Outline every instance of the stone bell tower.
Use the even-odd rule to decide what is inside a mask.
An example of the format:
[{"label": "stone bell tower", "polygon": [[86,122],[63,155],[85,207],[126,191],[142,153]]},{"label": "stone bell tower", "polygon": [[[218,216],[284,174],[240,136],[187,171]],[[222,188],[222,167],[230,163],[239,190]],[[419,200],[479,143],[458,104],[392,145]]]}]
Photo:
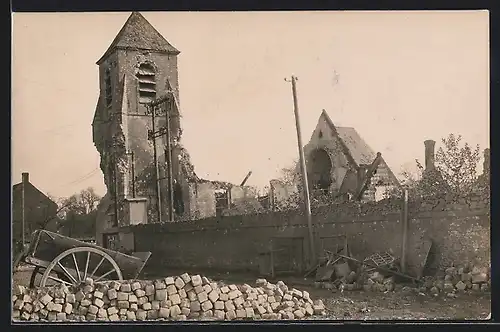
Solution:
[{"label": "stone bell tower", "polygon": [[[174,47],[138,12],[133,12],[123,26],[105,53],[97,62],[99,69],[99,95],[92,125],[93,129],[93,141],[100,155],[100,166],[108,192],[100,203],[97,221],[97,242],[101,244],[104,229],[111,233],[120,227],[136,223],[157,222],[156,189],[156,173],[152,140],[148,138],[148,132],[152,127],[152,119],[146,108],[146,104],[173,91],[169,103],[170,140],[172,144],[172,161],[173,177],[176,183],[182,184],[187,182],[189,176],[182,172],[179,162],[180,147],[176,144],[180,141],[182,131],[180,126],[178,74],[177,57],[180,52]],[[162,211],[164,216],[168,216],[169,197],[166,182],[161,180],[166,177],[165,164],[166,135],[156,138],[156,152],[160,167],[160,192]],[[166,113],[156,116],[155,125],[156,130],[166,125]],[[175,201],[182,202],[188,200],[189,195],[180,189],[174,192],[179,196]],[[130,206],[140,205],[142,201],[144,210],[131,210]],[[179,215],[184,212],[181,205],[176,211]]]}]

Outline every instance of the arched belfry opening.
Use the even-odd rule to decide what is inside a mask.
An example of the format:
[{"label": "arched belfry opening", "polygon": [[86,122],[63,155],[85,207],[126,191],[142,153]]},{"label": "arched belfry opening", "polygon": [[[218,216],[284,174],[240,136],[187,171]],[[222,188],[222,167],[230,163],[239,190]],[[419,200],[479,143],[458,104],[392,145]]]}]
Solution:
[{"label": "arched belfry opening", "polygon": [[331,173],[333,166],[329,155],[325,150],[320,148],[312,151],[309,156],[308,174],[310,185],[312,190],[316,192],[321,192],[327,194],[332,183]]}]

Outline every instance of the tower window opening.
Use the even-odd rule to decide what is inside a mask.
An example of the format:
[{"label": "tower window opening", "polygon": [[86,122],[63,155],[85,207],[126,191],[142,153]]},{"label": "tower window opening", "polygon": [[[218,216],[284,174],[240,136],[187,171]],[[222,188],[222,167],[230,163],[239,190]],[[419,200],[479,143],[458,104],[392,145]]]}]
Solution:
[{"label": "tower window opening", "polygon": [[112,94],[111,77],[111,73],[109,68],[106,68],[105,73],[105,93],[106,107],[110,107],[112,103]]},{"label": "tower window opening", "polygon": [[152,65],[148,64],[141,64],[139,68],[138,72],[136,76],[138,80],[139,88],[139,102],[142,104],[148,103],[152,101],[156,98],[156,82],[155,71]]}]

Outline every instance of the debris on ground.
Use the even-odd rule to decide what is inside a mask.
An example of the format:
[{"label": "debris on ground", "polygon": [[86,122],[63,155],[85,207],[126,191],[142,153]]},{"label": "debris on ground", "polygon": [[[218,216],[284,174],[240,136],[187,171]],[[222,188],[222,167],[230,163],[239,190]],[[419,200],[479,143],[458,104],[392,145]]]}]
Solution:
[{"label": "debris on ground", "polygon": [[316,288],[328,289],[332,291],[352,291],[360,290],[368,292],[383,292],[400,291],[404,293],[428,294],[436,296],[442,293],[449,297],[454,297],[456,293],[471,291],[486,292],[490,292],[491,282],[488,269],[475,267],[469,271],[467,268],[448,268],[444,271],[444,275],[431,277],[427,276],[420,279],[418,284],[405,285],[402,280],[398,280],[398,276],[392,275],[378,271],[371,271],[360,266],[357,271],[351,271],[348,275],[338,278],[335,274],[332,280],[313,283]]},{"label": "debris on ground", "polygon": [[175,277],[169,277],[152,281],[115,281],[94,283],[89,277],[79,288],[68,287],[64,285],[33,289],[28,289],[19,285],[14,287],[12,299],[13,306],[12,319],[27,321],[109,321],[184,320],[190,319],[225,320],[252,319],[286,320],[301,319],[313,316],[321,316],[326,314],[322,300],[313,301],[308,292],[289,287],[282,281],[273,284],[264,279],[257,279],[255,286],[218,283],[201,276],[185,274]]},{"label": "debris on ground", "polygon": [[363,262],[364,263],[371,263],[379,267],[381,267],[392,268],[395,261],[394,257],[385,251],[384,253],[376,253],[366,258]]}]

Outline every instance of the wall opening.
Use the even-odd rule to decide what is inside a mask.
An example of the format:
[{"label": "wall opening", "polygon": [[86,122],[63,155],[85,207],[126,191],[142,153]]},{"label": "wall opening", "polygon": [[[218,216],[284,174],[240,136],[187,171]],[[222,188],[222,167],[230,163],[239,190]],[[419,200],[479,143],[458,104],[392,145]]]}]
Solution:
[{"label": "wall opening", "polygon": [[106,68],[105,73],[105,95],[106,107],[110,107],[112,103],[112,93],[111,76],[111,72],[109,68]]},{"label": "wall opening", "polygon": [[116,250],[118,249],[119,244],[119,240],[118,233],[109,233],[107,234],[103,234],[103,244],[105,249]]},{"label": "wall opening", "polygon": [[150,64],[145,63],[140,65],[136,76],[138,80],[139,86],[139,103],[143,104],[151,102],[156,98],[156,82],[155,71],[154,67]]},{"label": "wall opening", "polygon": [[180,215],[184,214],[184,209],[183,192],[182,188],[179,182],[175,180],[174,179],[173,188],[174,210],[175,214]]},{"label": "wall opening", "polygon": [[332,167],[332,163],[330,158],[327,152],[323,149],[317,149],[312,151],[309,157],[309,164],[308,175],[311,188],[315,193],[327,194],[332,183],[331,175]]},{"label": "wall opening", "polygon": [[220,189],[215,191],[216,205],[216,216],[218,216],[222,215],[223,211],[229,208],[230,204],[229,199],[229,190]]}]

